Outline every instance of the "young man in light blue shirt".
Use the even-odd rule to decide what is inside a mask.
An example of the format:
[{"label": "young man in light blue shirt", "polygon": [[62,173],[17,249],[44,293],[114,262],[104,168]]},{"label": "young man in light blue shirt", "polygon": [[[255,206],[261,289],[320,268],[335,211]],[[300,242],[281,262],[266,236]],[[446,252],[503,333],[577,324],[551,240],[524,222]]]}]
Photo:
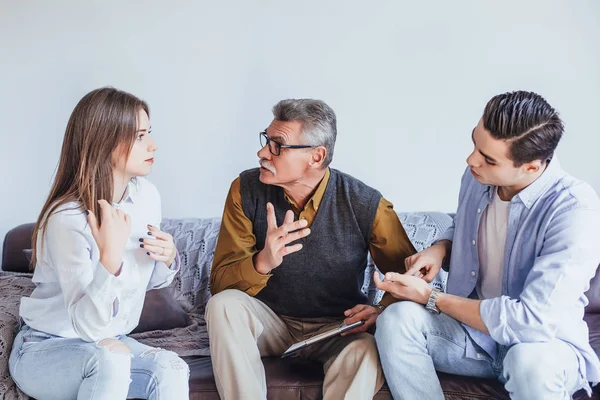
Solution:
[{"label": "young man in light blue shirt", "polygon": [[[553,154],[563,133],[563,124],[556,111],[537,93],[518,91],[495,96],[487,103],[482,117],[472,132],[474,148],[467,160],[468,167],[462,178],[457,212],[453,224],[434,245],[406,259],[406,274],[387,273],[383,282],[375,275],[376,285],[402,301],[390,305],[377,321],[376,339],[388,384],[395,399],[444,399],[436,371],[475,377],[498,378],[514,399],[566,399],[583,387],[590,393],[590,386],[600,381],[600,361],[589,344],[588,328],[582,317],[588,301],[584,294],[600,262],[600,201],[591,186],[564,173]],[[438,274],[445,260],[449,260],[449,275],[445,294],[427,284]]]}]

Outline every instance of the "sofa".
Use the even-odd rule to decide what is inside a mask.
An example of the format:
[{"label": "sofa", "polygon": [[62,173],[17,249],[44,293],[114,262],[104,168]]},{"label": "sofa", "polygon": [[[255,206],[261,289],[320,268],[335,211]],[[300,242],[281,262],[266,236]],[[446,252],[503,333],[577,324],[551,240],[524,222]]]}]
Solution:
[{"label": "sofa", "polygon": [[[181,258],[181,271],[169,287],[148,292],[139,326],[132,332],[133,337],[149,345],[175,351],[186,360],[190,367],[190,399],[219,399],[213,376],[204,313],[206,303],[210,297],[209,278],[220,222],[217,218],[198,219],[164,219],[161,225],[162,229],[172,234]],[[0,399],[29,399],[15,385],[8,373],[8,359],[19,322],[18,309],[20,298],[29,295],[34,287],[28,267],[28,256],[33,224],[23,224],[6,233],[4,241],[0,279],[0,368]],[[319,364],[296,358],[267,357],[263,359],[266,373],[269,399],[322,399],[323,372]],[[494,380],[471,378],[440,373],[439,377],[447,399],[509,399],[508,395],[501,384]],[[412,242],[418,250],[428,247],[451,223],[451,216],[437,212],[398,213]],[[595,352],[600,351],[600,279],[597,275],[591,282],[591,287],[587,294],[590,302],[586,310],[585,318],[590,329],[590,340]],[[375,287],[372,281],[372,272],[376,267],[369,256],[363,289],[372,304],[377,303],[382,295]],[[385,386],[373,397],[378,400],[391,399],[389,389]],[[447,273],[443,271],[433,284],[444,290]],[[580,390],[573,398],[588,399],[587,393]],[[592,399],[600,399],[595,388]]]}]

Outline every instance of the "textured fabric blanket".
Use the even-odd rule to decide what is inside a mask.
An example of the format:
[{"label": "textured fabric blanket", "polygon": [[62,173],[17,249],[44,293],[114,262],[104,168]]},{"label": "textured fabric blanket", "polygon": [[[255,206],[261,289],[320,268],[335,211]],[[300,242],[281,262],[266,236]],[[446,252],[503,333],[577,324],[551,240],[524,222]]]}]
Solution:
[{"label": "textured fabric blanket", "polygon": [[9,372],[8,361],[13,342],[19,327],[19,307],[21,296],[27,296],[32,292],[34,285],[31,280],[31,275],[27,274],[0,273],[0,382],[0,398],[8,400],[23,400],[30,398],[20,391],[10,376]]},{"label": "textured fabric blanket", "polygon": [[[174,351],[183,356],[199,355],[203,356],[210,355],[208,344],[208,336],[204,319],[205,306],[210,296],[209,278],[221,219],[181,219],[163,220],[161,228],[172,234],[181,257],[182,262],[181,271],[171,286],[176,299],[189,314],[193,323],[185,328],[178,328],[167,331],[152,331],[133,335],[131,336],[149,345]],[[427,247],[444,231],[451,225],[451,218],[446,214],[438,212],[418,212],[414,213],[400,213],[399,217],[417,251]],[[372,279],[373,271],[376,267],[369,255],[362,291],[368,295],[369,303],[376,304],[384,294],[376,288]],[[432,284],[443,290],[446,283],[447,273],[443,270]]]}]

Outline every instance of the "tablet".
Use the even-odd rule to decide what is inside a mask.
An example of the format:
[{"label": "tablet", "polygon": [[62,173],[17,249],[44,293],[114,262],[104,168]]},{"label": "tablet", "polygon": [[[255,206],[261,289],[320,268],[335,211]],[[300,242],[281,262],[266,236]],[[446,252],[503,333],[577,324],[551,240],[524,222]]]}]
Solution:
[{"label": "tablet", "polygon": [[282,358],[287,357],[311,345],[334,336],[336,336],[344,332],[348,331],[364,324],[366,321],[358,321],[352,324],[347,325],[342,322],[338,327],[333,329],[314,336],[310,338],[296,343],[291,346],[282,354]]}]

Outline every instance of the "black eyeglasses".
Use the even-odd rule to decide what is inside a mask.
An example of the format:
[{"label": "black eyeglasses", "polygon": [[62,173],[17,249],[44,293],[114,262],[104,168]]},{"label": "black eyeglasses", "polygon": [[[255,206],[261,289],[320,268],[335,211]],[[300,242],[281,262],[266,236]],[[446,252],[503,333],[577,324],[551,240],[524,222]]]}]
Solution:
[{"label": "black eyeglasses", "polygon": [[268,145],[269,150],[271,154],[275,156],[279,156],[282,148],[289,149],[295,149],[314,148],[319,146],[305,145],[283,145],[277,142],[270,139],[265,131],[259,133],[261,147],[264,147]]}]

